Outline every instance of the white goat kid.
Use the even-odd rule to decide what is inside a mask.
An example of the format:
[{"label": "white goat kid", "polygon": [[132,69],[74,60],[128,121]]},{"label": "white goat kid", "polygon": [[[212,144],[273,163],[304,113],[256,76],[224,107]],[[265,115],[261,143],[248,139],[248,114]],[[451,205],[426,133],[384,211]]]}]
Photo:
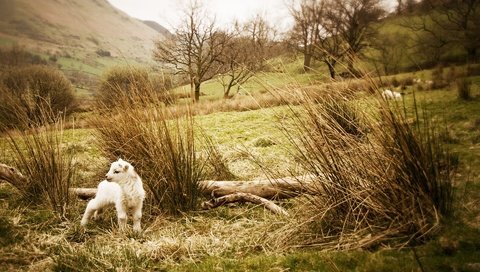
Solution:
[{"label": "white goat kid", "polygon": [[107,206],[115,206],[117,213],[118,223],[120,230],[125,230],[127,225],[127,214],[130,209],[133,215],[133,230],[137,232],[141,232],[141,222],[143,202],[145,197],[145,193],[140,176],[136,172],[131,164],[121,159],[112,163],[109,171],[106,175],[106,179],[99,183],[97,192],[95,198],[89,201],[81,222],[81,226],[86,226],[91,216],[97,217],[97,213]]},{"label": "white goat kid", "polygon": [[398,100],[402,100],[402,97],[400,93],[387,89],[382,92],[382,97],[387,100],[389,99]]}]

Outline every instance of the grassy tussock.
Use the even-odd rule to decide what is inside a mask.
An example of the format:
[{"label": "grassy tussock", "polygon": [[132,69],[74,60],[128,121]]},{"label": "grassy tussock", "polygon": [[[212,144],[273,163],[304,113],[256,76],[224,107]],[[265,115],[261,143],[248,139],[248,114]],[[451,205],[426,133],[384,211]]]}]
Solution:
[{"label": "grassy tussock", "polygon": [[136,84],[128,96],[119,96],[112,102],[117,104],[112,108],[105,104],[101,110],[103,114],[95,118],[93,122],[96,129],[99,147],[110,160],[122,158],[132,163],[143,180],[150,193],[146,200],[154,207],[168,213],[175,214],[193,209],[197,206],[197,200],[199,193],[198,183],[202,175],[203,166],[197,153],[195,128],[192,115],[187,111],[185,115],[177,115],[165,107],[162,101],[154,90],[150,88],[148,84],[142,85]]},{"label": "grassy tussock", "polygon": [[[324,247],[341,248],[361,247],[389,239],[398,239],[406,243],[412,240],[420,240],[436,228],[442,218],[451,212],[453,168],[451,158],[439,138],[438,130],[425,115],[424,120],[417,115],[416,126],[411,126],[395,105],[390,105],[385,101],[377,99],[367,108],[378,110],[361,112],[349,105],[346,98],[339,93],[333,93],[331,99],[312,99],[308,94],[304,95],[304,104],[299,108],[291,107],[293,119],[283,126],[283,131],[295,149],[295,154],[303,168],[318,177],[313,186],[318,195],[310,197],[304,222],[292,232],[292,236],[286,239],[304,245],[320,245]],[[362,138],[365,123],[370,131]]]},{"label": "grassy tussock", "polygon": [[11,184],[20,191],[24,199],[37,204],[42,203],[46,204],[61,217],[65,217],[69,200],[68,189],[74,180],[76,172],[74,165],[74,157],[73,153],[68,151],[64,137],[63,123],[64,119],[60,116],[52,123],[46,123],[52,119],[51,114],[50,117],[43,117],[44,121],[28,131],[20,131],[7,133],[12,156],[14,164],[25,177],[27,182],[20,181]]}]

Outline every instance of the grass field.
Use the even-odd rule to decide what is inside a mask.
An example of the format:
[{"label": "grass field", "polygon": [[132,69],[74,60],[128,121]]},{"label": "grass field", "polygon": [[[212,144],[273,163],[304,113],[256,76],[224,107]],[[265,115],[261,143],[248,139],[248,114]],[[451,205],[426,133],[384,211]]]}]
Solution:
[{"label": "grass field", "polygon": [[[233,205],[212,210],[188,212],[179,217],[150,215],[148,206],[143,223],[145,231],[141,235],[117,232],[115,224],[115,214],[111,209],[100,221],[90,224],[87,231],[80,230],[79,222],[86,203],[75,198],[68,211],[67,220],[61,220],[45,207],[29,205],[9,184],[0,183],[0,270],[61,271],[150,271],[154,270],[191,271],[478,271],[480,267],[480,213],[479,205],[480,181],[480,77],[471,77],[473,99],[469,101],[459,100],[453,86],[437,90],[419,90],[417,85],[406,87],[403,102],[411,115],[415,96],[417,104],[436,121],[447,126],[443,139],[459,157],[460,165],[455,181],[455,211],[452,216],[444,219],[440,228],[424,242],[399,249],[393,247],[386,242],[376,243],[367,248],[342,251],[325,251],[320,248],[295,248],[282,241],[289,228],[299,224],[296,214],[301,214],[305,200],[300,198],[276,202],[290,213],[290,217],[278,216],[252,204]],[[286,106],[239,112],[231,111],[213,113],[196,117],[196,122],[216,143],[230,170],[240,180],[285,176],[299,169],[283,133],[278,128],[279,120],[290,112]],[[102,179],[110,164],[100,151],[94,129],[69,129],[65,133],[67,148],[77,154],[77,178],[72,186],[93,187]],[[316,86],[321,77],[315,74],[291,73],[296,68],[286,66],[286,73],[274,73],[259,75],[259,80],[248,85],[248,91],[255,92],[284,88],[293,82],[300,85]],[[218,83],[212,81],[204,85],[205,98],[214,99],[221,96]],[[10,163],[6,138],[0,140],[0,160]],[[395,75],[397,79],[408,77],[431,78],[431,70],[412,74]]]}]

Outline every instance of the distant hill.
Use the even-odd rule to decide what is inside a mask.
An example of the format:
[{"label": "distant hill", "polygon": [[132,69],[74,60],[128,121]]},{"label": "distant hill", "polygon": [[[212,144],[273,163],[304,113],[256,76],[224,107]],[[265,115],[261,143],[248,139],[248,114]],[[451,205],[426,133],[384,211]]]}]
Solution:
[{"label": "distant hill", "polygon": [[[106,0],[0,0],[0,45],[17,44],[21,45],[32,51],[46,55],[65,56],[72,59],[84,62],[96,62],[98,57],[110,57],[114,59],[130,60],[140,63],[152,62],[152,51],[154,47],[154,40],[163,40],[169,31],[157,24],[154,29],[152,22],[147,24],[137,19],[131,17],[114,7]],[[96,65],[88,64],[92,67]]]},{"label": "distant hill", "polygon": [[172,35],[166,28],[154,21],[146,20],[144,20],[143,23],[144,23],[148,26],[152,28],[161,34],[165,37]]}]

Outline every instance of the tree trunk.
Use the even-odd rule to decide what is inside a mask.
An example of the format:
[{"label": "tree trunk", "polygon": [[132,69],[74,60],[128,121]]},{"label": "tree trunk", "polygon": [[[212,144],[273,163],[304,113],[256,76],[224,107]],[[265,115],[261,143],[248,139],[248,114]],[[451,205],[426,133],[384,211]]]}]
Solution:
[{"label": "tree trunk", "polygon": [[195,86],[194,95],[194,103],[199,102],[200,94],[200,90],[201,82],[196,81],[194,85],[195,85],[194,88]]},{"label": "tree trunk", "polygon": [[307,72],[311,71],[311,65],[312,55],[309,53],[304,53],[304,59],[303,68],[305,72]]},{"label": "tree trunk", "polygon": [[336,74],[334,66],[335,65],[327,61],[324,62],[327,64],[331,78],[334,79],[335,79]]},{"label": "tree trunk", "polygon": [[269,199],[275,199],[290,198],[298,195],[302,193],[312,193],[308,185],[316,178],[312,175],[304,175],[306,176],[288,177],[270,180],[234,181],[201,181],[200,184],[201,191],[207,196],[219,197],[239,192],[248,193]]}]

